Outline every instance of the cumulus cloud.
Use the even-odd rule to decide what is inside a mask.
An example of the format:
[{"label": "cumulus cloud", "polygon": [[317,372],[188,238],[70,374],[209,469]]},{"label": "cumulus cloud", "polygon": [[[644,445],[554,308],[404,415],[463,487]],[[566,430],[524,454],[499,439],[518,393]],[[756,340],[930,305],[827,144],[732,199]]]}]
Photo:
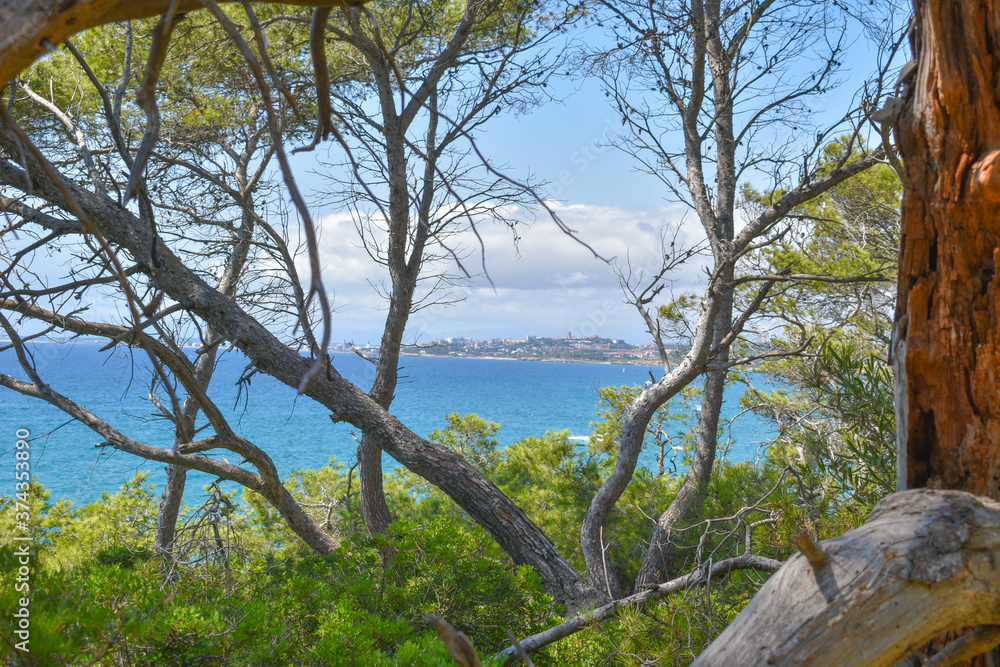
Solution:
[{"label": "cumulus cloud", "polygon": [[[618,281],[612,267],[615,263],[648,270],[658,268],[662,255],[662,235],[672,236],[676,229],[678,247],[694,244],[702,238],[697,229],[686,221],[680,208],[667,208],[651,211],[639,211],[599,206],[574,205],[570,206],[553,206],[553,210],[573,235],[568,235],[543,212],[525,229],[520,232],[520,241],[515,249],[504,230],[495,226],[479,225],[479,232],[487,251],[486,269],[495,286],[524,290],[546,290],[557,287],[617,287]],[[469,244],[475,243],[465,235],[462,241]]]},{"label": "cumulus cloud", "polygon": [[[362,240],[358,233],[353,217],[346,212],[323,216],[316,223],[319,240],[320,259],[324,280],[327,284],[338,286],[367,285],[370,280],[380,281],[385,275],[385,271],[375,263],[364,249]],[[302,256],[299,263],[304,276],[309,274],[307,260]]]},{"label": "cumulus cloud", "polygon": [[[477,220],[475,233],[468,228],[444,240],[448,252],[454,251],[463,257],[462,266],[474,277],[464,280],[468,296],[461,303],[428,308],[413,315],[410,330],[415,338],[426,340],[447,336],[487,336],[591,334],[625,338],[637,342],[645,338],[643,326],[633,309],[625,306],[614,266],[631,266],[634,275],[659,269],[663,243],[673,241],[678,249],[699,243],[703,237],[698,227],[675,206],[648,211],[585,205],[553,206],[554,211],[573,234],[568,236],[544,211],[530,220],[526,211],[513,216],[526,221],[516,226],[517,244],[508,225],[484,219]],[[340,337],[357,341],[378,340],[385,314],[385,302],[370,286],[385,281],[386,270],[372,261],[362,247],[349,215],[335,215],[322,218],[321,260],[326,285],[336,297],[335,325]],[[703,261],[694,260],[671,277],[677,289],[690,289],[701,282]],[[460,273],[453,260],[442,260],[451,273]]]}]

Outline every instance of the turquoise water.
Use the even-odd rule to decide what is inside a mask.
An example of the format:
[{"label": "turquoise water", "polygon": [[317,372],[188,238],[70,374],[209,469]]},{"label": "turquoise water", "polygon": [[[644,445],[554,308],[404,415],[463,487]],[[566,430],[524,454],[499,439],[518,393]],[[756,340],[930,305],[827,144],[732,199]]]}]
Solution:
[{"label": "turquoise water", "polygon": [[[498,437],[503,446],[527,436],[565,429],[580,443],[590,434],[602,385],[643,384],[655,367],[503,360],[403,357],[401,379],[391,411],[415,432],[424,436],[445,425],[448,412],[474,413],[501,425]],[[58,497],[68,497],[78,504],[97,498],[102,491],[114,491],[138,470],[149,470],[158,489],[164,480],[163,465],[107,448],[95,448],[102,438],[49,404],[0,387],[0,403],[4,426],[0,434],[0,494],[13,491],[15,429],[31,431],[32,473]],[[282,477],[294,469],[321,467],[332,457],[347,464],[354,460],[357,445],[350,425],[332,424],[326,409],[267,376],[254,375],[249,388],[236,385],[248,362],[237,350],[221,356],[210,393],[238,432],[271,454]],[[99,351],[100,344],[46,344],[32,347],[40,376],[56,391],[77,401],[130,437],[156,446],[170,446],[173,430],[167,422],[156,417],[148,396],[148,361],[143,351]],[[747,413],[732,422],[730,460],[752,459],[775,431],[771,422]],[[354,355],[342,354],[333,359],[337,370],[366,390],[374,377],[372,364]],[[0,354],[0,372],[27,380],[11,351]],[[727,392],[724,417],[737,416],[742,385],[735,385]],[[194,472],[189,489],[197,489],[213,480],[212,476]],[[655,451],[645,451],[641,464],[655,466]],[[386,468],[397,465],[387,457]]]}]

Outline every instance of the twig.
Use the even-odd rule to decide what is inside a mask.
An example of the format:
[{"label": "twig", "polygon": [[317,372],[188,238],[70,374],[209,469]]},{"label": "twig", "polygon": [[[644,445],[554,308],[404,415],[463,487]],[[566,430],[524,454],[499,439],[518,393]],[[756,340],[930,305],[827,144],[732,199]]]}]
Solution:
[{"label": "twig", "polygon": [[[725,575],[736,570],[751,569],[769,572],[775,572],[784,564],[780,561],[752,554],[743,554],[735,557],[715,562],[669,582],[663,583],[573,617],[558,625],[521,640],[520,644],[524,651],[530,654],[544,647],[590,626],[616,616],[622,609],[671,594]],[[494,659],[506,659],[505,665],[510,665],[517,656],[517,649],[512,645],[494,655]]]},{"label": "twig", "polygon": [[793,536],[792,540],[814,568],[818,568],[826,564],[829,558],[827,553],[815,542],[808,532],[804,531]]},{"label": "twig", "polygon": [[156,86],[165,60],[170,38],[177,21],[180,17],[175,14],[180,0],[173,0],[167,12],[160,18],[155,27],[145,72],[137,93],[136,100],[145,113],[147,119],[145,132],[134,160],[125,193],[125,204],[129,201],[136,192],[146,163],[157,141],[160,127],[160,116],[156,100]]},{"label": "twig", "polygon": [[515,634],[509,629],[507,629],[507,634],[517,654],[524,662],[527,667],[534,667],[534,664],[530,657],[518,640]]}]

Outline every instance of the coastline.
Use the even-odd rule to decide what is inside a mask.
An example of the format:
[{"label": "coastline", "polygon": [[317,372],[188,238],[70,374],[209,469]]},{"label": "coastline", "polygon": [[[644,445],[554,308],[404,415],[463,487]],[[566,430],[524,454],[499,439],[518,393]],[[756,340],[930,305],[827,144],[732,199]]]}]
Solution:
[{"label": "coastline", "polygon": [[401,356],[423,358],[456,359],[496,360],[522,362],[543,362],[576,363],[631,366],[658,366],[657,360],[652,359],[646,360],[639,359],[615,360],[556,357],[505,357],[470,355],[457,356],[452,355],[419,354],[405,351],[400,353]]},{"label": "coastline", "polygon": [[[630,366],[659,366],[658,359],[600,359],[561,357],[527,356],[515,357],[511,356],[501,357],[485,355],[455,355],[418,353],[402,351],[399,356],[423,358],[456,359],[470,359],[527,362],[544,362],[596,364]],[[101,340],[81,340],[59,341],[41,339],[43,340],[31,340],[32,344],[79,345],[77,344],[94,345],[104,344],[108,341]],[[198,349],[198,345],[182,345],[186,349]],[[9,341],[0,340],[0,345],[9,344]]]}]

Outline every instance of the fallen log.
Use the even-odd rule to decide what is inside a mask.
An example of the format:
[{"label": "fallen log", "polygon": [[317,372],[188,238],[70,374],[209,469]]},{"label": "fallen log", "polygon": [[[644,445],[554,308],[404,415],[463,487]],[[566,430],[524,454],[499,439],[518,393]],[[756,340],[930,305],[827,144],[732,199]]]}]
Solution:
[{"label": "fallen log", "polygon": [[[724,632],[692,663],[692,667],[722,665],[843,666],[892,667],[944,632],[976,627],[977,651],[981,652],[1000,642],[1000,562],[1000,502],[958,491],[919,489],[893,494],[879,503],[865,525],[817,545],[826,558],[810,558],[800,553],[790,559],[764,586]],[[956,645],[956,656],[968,651]]]}]

